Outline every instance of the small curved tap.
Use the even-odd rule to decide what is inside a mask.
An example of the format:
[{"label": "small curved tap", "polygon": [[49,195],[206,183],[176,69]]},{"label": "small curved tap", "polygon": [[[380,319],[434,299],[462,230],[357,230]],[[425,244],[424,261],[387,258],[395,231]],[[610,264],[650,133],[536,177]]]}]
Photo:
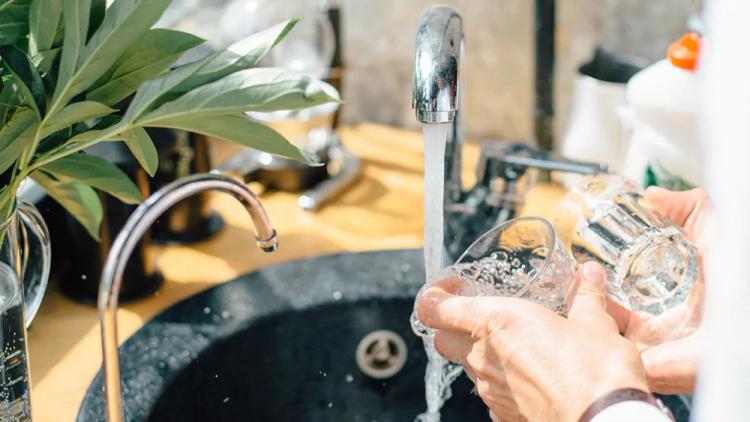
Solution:
[{"label": "small curved tap", "polygon": [[240,182],[226,176],[211,174],[198,174],[177,180],[167,185],[152,195],[133,212],[113,244],[104,267],[98,293],[98,305],[101,328],[107,414],[107,420],[111,422],[119,422],[123,420],[123,413],[120,381],[117,325],[116,314],[123,273],[129,258],[137,243],[148,229],[165,211],[178,202],[196,193],[213,190],[229,193],[242,203],[254,222],[257,245],[266,252],[275,252],[278,243],[276,231],[271,224],[260,201],[249,188]]}]

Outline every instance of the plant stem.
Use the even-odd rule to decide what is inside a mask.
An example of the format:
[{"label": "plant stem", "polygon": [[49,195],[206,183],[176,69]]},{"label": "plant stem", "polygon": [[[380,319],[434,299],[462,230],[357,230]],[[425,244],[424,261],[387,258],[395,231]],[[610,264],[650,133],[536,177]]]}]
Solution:
[{"label": "plant stem", "polygon": [[131,130],[134,126],[130,125],[116,125],[111,127],[109,131],[103,131],[100,135],[93,139],[86,141],[72,147],[68,147],[64,146],[59,148],[48,155],[32,163],[28,168],[23,175],[25,177],[41,167],[52,162],[68,156],[113,137],[125,131]]}]

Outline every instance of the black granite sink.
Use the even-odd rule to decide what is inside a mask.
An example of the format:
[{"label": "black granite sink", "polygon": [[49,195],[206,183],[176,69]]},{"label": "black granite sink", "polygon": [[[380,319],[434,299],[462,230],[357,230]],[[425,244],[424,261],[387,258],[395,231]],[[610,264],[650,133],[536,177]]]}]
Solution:
[{"label": "black granite sink", "polygon": [[[420,250],[335,255],[289,263],[259,271],[201,293],[175,305],[152,320],[130,338],[120,349],[126,419],[130,421],[381,421],[411,421],[424,408],[423,383],[425,359],[420,340],[411,333],[408,318],[423,275]],[[375,378],[363,372],[355,357],[358,346],[364,337],[377,330],[388,330],[404,340],[406,359],[402,369],[388,378]],[[486,409],[478,398],[472,395],[470,382],[464,378],[455,384],[453,396],[444,412],[444,421],[488,421]],[[101,372],[87,391],[77,421],[105,420]],[[676,398],[670,398],[671,407],[686,421],[687,415],[684,405]],[[387,344],[392,355],[405,355],[396,342]]]}]

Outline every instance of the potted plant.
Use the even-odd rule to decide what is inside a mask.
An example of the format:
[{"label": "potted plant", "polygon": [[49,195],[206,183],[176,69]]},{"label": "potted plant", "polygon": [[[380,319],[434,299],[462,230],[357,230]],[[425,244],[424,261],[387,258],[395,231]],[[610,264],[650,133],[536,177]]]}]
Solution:
[{"label": "potted plant", "polygon": [[[28,290],[42,290],[48,271],[48,252],[31,252],[27,270],[19,246],[24,239],[48,246],[43,222],[31,207],[16,200],[19,187],[26,179],[33,179],[80,223],[92,237],[98,238],[103,209],[96,189],[128,203],[139,203],[143,198],[133,182],[113,164],[102,158],[84,153],[86,149],[102,142],[123,142],[147,173],[153,176],[157,166],[157,152],[145,129],[155,127],[181,129],[231,141],[275,154],[309,162],[312,158],[268,127],[247,118],[243,112],[299,109],[336,100],[319,80],[287,69],[256,67],[260,60],[294,27],[295,20],[287,21],[254,35],[227,49],[178,67],[173,66],[183,53],[205,41],[189,33],[153,27],[172,0],[113,0],[108,7],[105,0],[0,0],[0,66],[2,73],[0,101],[0,262],[13,267],[20,278],[24,271]],[[32,318],[38,304],[38,298],[28,313]]]}]

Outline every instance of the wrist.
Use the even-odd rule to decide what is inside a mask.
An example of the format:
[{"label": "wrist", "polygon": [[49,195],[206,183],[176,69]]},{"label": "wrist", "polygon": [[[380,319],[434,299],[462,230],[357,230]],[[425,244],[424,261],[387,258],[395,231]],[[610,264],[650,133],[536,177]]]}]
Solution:
[{"label": "wrist", "polygon": [[645,392],[645,394],[652,397],[644,374],[639,376],[621,374],[618,376],[611,373],[607,380],[591,385],[582,385],[583,388],[579,393],[577,400],[571,400],[567,403],[567,407],[561,415],[566,415],[558,420],[577,422],[581,420],[581,416],[595,403],[615,391],[635,390]]},{"label": "wrist", "polygon": [[652,408],[651,412],[657,412],[657,410],[662,413],[671,420],[674,420],[670,410],[665,406],[648,391],[631,388],[620,388],[612,391],[593,402],[583,413],[578,420],[578,422],[592,422],[599,414],[608,411],[606,410],[618,406],[631,406],[638,401],[646,404]]}]

